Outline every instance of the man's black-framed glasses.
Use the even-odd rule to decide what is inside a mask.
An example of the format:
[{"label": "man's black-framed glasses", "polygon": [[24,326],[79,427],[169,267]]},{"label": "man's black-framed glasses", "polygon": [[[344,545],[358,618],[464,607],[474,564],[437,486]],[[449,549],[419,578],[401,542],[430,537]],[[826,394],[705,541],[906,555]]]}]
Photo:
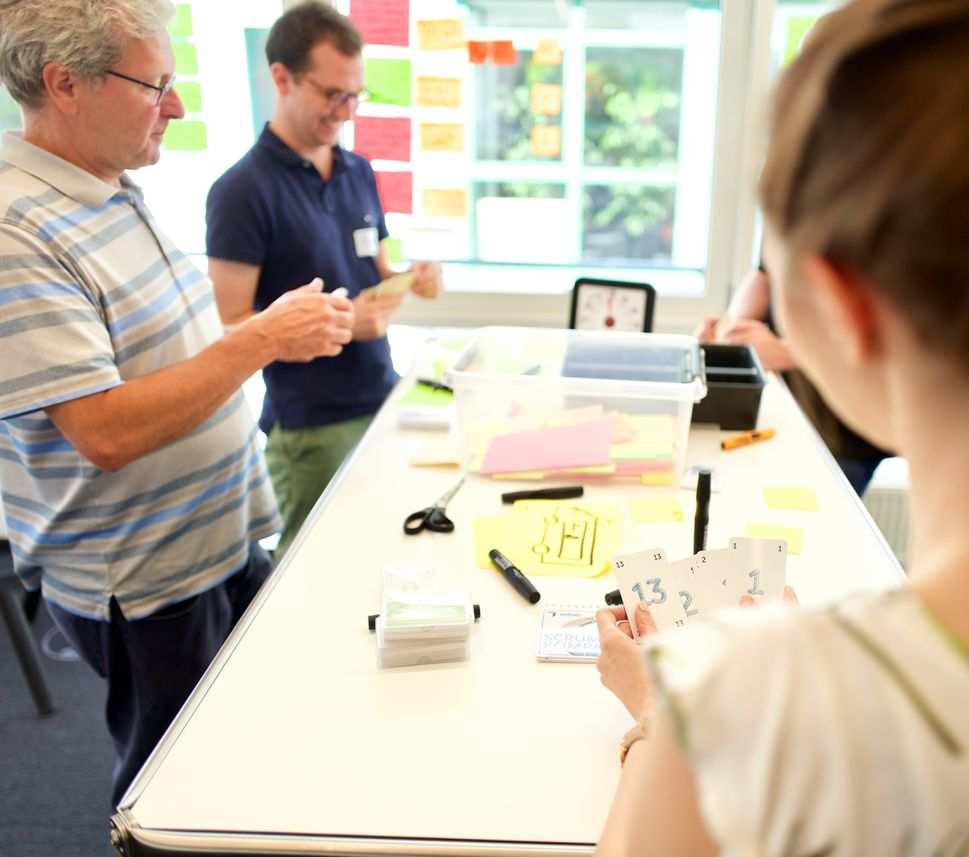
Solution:
[{"label": "man's black-framed glasses", "polygon": [[106,74],[134,83],[151,90],[155,91],[156,95],[154,104],[158,106],[167,93],[171,91],[176,81],[175,75],[172,75],[167,81],[160,85],[150,83],[113,70],[107,70]]},{"label": "man's black-framed glasses", "polygon": [[353,109],[360,103],[366,101],[369,96],[368,90],[364,89],[357,92],[350,92],[339,89],[326,88],[304,75],[303,80],[311,85],[314,90],[327,102],[327,106],[333,111],[349,103]]}]

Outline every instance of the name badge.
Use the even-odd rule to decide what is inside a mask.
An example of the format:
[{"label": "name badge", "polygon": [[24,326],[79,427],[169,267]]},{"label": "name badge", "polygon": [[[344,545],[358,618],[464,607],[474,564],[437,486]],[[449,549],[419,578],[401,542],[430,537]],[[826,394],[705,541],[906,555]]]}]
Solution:
[{"label": "name badge", "polygon": [[376,257],[378,253],[379,242],[378,237],[378,232],[376,227],[365,227],[354,231],[353,234],[355,249],[358,257]]}]

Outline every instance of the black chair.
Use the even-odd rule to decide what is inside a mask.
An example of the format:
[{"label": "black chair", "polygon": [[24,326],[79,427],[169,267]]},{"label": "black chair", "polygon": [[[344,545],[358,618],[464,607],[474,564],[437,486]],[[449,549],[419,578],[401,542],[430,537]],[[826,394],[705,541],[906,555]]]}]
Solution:
[{"label": "black chair", "polygon": [[24,605],[24,590],[13,570],[13,562],[8,540],[0,540],[0,613],[9,632],[14,648],[39,715],[44,717],[53,711],[51,697],[44,676],[38,651],[28,623]]}]

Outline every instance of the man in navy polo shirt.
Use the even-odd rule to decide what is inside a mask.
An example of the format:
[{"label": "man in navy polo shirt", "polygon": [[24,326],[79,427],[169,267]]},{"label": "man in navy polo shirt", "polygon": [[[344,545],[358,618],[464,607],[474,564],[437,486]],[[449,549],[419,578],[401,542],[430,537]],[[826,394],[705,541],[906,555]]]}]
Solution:
[{"label": "man in navy polo shirt", "polygon": [[[392,274],[382,241],[388,235],[372,169],[365,159],[337,145],[342,124],[351,118],[363,91],[364,71],[361,36],[349,20],[321,2],[306,2],[287,11],[272,27],[265,47],[277,96],[274,115],[253,148],[212,186],[207,203],[207,253],[220,313],[225,324],[236,324],[265,307],[283,293],[319,276],[326,290],[346,288],[355,308],[353,338],[338,357],[302,363],[274,363],[263,370],[267,391],[259,426],[268,434],[267,459],[285,525],[276,555],[283,553],[344,458],[360,438],[398,378],[392,366],[385,330],[404,296],[377,296],[371,288]],[[423,297],[437,297],[442,287],[438,263],[415,263],[412,291]]]}]

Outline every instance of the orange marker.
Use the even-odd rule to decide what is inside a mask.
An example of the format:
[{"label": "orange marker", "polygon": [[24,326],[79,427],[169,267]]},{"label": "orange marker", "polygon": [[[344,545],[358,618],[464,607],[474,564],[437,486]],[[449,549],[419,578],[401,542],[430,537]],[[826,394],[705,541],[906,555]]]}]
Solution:
[{"label": "orange marker", "polygon": [[775,436],[776,432],[774,429],[767,428],[742,433],[725,439],[721,443],[721,449],[726,451],[740,448],[757,442],[769,440]]}]

